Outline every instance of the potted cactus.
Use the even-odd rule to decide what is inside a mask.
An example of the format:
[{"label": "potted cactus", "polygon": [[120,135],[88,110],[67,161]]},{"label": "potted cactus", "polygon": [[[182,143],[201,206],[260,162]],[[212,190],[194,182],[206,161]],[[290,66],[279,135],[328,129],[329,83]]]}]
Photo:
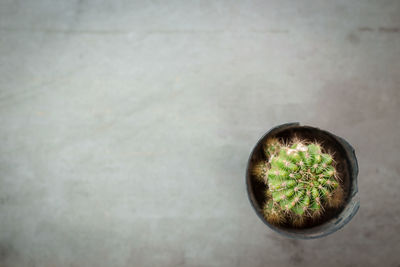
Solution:
[{"label": "potted cactus", "polygon": [[297,123],[292,123],[279,126],[271,130],[258,142],[251,155],[249,160],[246,178],[248,191],[250,200],[260,217],[268,226],[277,231],[288,236],[298,238],[315,238],[334,232],[346,224],[354,215],[358,209],[359,203],[355,196],[357,192],[357,179],[358,168],[354,151],[346,141],[332,134],[313,127],[301,126]]}]

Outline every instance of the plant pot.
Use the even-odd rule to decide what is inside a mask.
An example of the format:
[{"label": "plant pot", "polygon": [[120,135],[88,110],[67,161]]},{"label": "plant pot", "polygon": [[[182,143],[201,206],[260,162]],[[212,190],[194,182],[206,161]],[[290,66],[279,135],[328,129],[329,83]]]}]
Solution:
[{"label": "plant pot", "polygon": [[[270,228],[278,233],[291,238],[300,239],[310,239],[322,237],[333,233],[340,229],[350,221],[357,212],[359,208],[359,201],[357,195],[358,190],[357,185],[358,165],[356,156],[353,147],[345,140],[329,132],[312,127],[306,126],[302,126],[298,123],[287,123],[275,127],[268,131],[257,143],[251,153],[248,162],[246,172],[246,182],[248,195],[250,202],[260,219]],[[315,140],[321,143],[324,148],[334,152],[334,159],[337,163],[337,169],[341,174],[341,184],[345,193],[345,198],[341,207],[337,208],[328,208],[321,218],[300,228],[282,225],[275,225],[268,222],[264,217],[262,212],[262,208],[265,201],[265,192],[266,185],[256,180],[251,174],[251,169],[254,163],[261,159],[266,159],[262,149],[262,144],[269,138],[276,137],[287,140],[295,135],[310,140]]]}]

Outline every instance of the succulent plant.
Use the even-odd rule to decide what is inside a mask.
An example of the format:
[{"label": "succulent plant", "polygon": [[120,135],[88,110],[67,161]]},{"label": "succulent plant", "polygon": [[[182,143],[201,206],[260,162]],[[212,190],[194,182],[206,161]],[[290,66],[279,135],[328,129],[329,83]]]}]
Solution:
[{"label": "succulent plant", "polygon": [[263,210],[265,218],[271,223],[276,224],[286,223],[296,226],[302,226],[307,220],[319,218],[323,213],[326,207],[339,207],[343,199],[343,193],[332,155],[324,151],[320,144],[316,142],[309,142],[295,138],[293,141],[285,144],[274,138],[267,141],[263,147],[264,152],[267,160],[257,162],[252,169],[252,173],[257,180],[263,182],[267,185],[265,193],[266,201]]}]

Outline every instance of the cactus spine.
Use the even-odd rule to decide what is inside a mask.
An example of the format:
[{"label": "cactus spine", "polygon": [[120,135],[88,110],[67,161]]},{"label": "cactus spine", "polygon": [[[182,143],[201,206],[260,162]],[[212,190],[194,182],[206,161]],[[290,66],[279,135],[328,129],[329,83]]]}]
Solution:
[{"label": "cactus spine", "polygon": [[267,220],[273,224],[288,223],[294,226],[302,226],[308,219],[316,219],[322,215],[326,207],[338,207],[342,203],[343,197],[343,191],[339,182],[332,155],[324,152],[321,146],[317,143],[311,143],[297,139],[295,139],[291,142],[285,144],[274,138],[267,141],[263,148],[267,160],[258,162],[253,167],[252,172],[255,178],[259,181],[263,181],[267,186],[265,194],[267,199],[263,209],[264,215]]}]

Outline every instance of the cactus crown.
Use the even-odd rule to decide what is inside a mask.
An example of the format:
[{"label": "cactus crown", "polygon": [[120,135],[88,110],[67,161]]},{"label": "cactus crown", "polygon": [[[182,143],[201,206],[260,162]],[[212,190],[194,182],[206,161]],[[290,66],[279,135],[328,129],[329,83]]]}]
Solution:
[{"label": "cactus crown", "polygon": [[285,222],[297,226],[302,226],[309,219],[315,219],[321,216],[326,207],[339,207],[343,198],[343,190],[341,189],[332,155],[328,153],[324,153],[322,147],[316,142],[312,143],[296,139],[287,144],[283,144],[277,139],[270,139],[264,146],[264,153],[269,161],[261,161],[255,164],[253,168],[253,173],[258,180],[263,182],[267,185],[266,194],[267,199],[263,209],[265,218],[271,223],[278,224]]}]

